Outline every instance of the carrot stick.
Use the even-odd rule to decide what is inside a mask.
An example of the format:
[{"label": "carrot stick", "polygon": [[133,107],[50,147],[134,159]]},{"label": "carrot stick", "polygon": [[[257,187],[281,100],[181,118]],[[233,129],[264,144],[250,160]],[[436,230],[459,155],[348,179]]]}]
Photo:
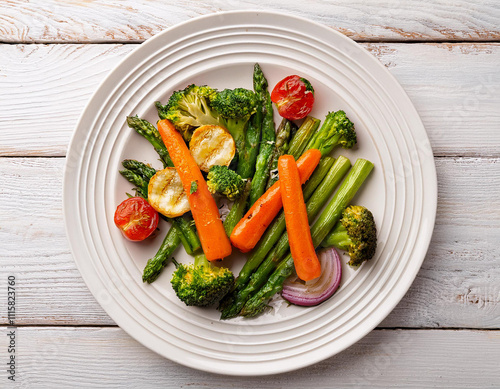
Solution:
[{"label": "carrot stick", "polygon": [[[250,251],[258,242],[269,225],[282,208],[282,198],[279,180],[269,188],[252,206],[246,214],[238,223],[235,227],[230,237],[231,243],[241,251],[246,252]],[[301,183],[305,183],[308,179],[318,164],[321,157],[321,152],[316,149],[311,149],[304,153],[297,162],[297,167],[299,171]],[[301,194],[303,189],[300,189]]]},{"label": "carrot stick", "polygon": [[191,210],[199,236],[204,253],[208,260],[212,261],[221,259],[231,254],[232,248],[229,240],[226,234],[219,214],[219,210],[214,199],[209,191],[205,180],[198,166],[189,151],[181,135],[175,128],[171,122],[167,120],[162,120],[158,122],[158,129],[181,180],[190,205]]},{"label": "carrot stick", "polygon": [[298,169],[293,156],[287,155],[279,157],[278,164],[278,169],[280,180],[281,193],[291,254],[298,277],[304,281],[308,281],[316,278],[321,275],[321,266],[315,251],[310,231],[306,206],[304,201]]}]

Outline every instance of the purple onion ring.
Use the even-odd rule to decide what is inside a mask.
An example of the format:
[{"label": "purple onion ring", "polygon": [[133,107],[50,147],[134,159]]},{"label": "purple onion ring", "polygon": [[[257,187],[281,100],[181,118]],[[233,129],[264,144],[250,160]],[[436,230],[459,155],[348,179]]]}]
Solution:
[{"label": "purple onion ring", "polygon": [[340,284],[342,272],[341,258],[334,247],[323,250],[318,253],[318,258],[321,264],[321,273],[320,277],[306,283],[298,279],[294,280],[289,278],[284,284],[282,292],[282,297],[293,304],[303,306],[312,306],[317,305],[331,297],[336,291]]}]

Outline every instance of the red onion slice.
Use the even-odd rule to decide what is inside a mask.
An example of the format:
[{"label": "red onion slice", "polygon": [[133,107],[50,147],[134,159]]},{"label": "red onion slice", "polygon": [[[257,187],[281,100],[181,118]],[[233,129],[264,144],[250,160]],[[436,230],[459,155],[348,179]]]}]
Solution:
[{"label": "red onion slice", "polygon": [[321,273],[320,277],[305,283],[299,279],[288,279],[284,284],[282,292],[282,297],[293,304],[303,306],[312,306],[317,305],[331,297],[339,287],[342,273],[342,269],[340,257],[334,247],[323,250],[318,253],[318,258],[321,264]]}]

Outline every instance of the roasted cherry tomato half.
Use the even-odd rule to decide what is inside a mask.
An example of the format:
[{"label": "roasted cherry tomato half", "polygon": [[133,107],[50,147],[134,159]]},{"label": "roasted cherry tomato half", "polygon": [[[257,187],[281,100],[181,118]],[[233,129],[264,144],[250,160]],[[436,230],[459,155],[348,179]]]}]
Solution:
[{"label": "roasted cherry tomato half", "polygon": [[115,212],[114,219],[115,224],[122,232],[126,238],[132,241],[142,241],[151,235],[157,227],[159,222],[159,216],[157,211],[144,199],[140,197],[133,197],[125,200],[118,206]]},{"label": "roasted cherry tomato half", "polygon": [[280,116],[290,120],[296,120],[304,118],[311,112],[314,101],[314,90],[309,81],[297,75],[291,75],[278,82],[271,93],[271,100],[277,105]]}]

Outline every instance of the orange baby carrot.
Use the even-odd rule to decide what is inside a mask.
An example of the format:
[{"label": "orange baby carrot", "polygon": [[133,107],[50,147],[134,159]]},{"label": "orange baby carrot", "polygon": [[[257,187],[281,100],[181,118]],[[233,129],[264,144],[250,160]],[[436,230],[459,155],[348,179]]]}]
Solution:
[{"label": "orange baby carrot", "polygon": [[158,129],[181,180],[190,205],[191,210],[199,236],[202,247],[207,259],[211,261],[221,259],[231,254],[232,248],[229,240],[226,234],[219,214],[219,210],[214,199],[209,191],[205,180],[198,166],[189,151],[181,135],[175,128],[171,122],[167,120],[162,120],[158,122]]},{"label": "orange baby carrot", "polygon": [[[238,222],[230,236],[231,243],[241,251],[246,252],[250,251],[258,242],[269,225],[282,208],[282,198],[279,180],[267,190],[253,205],[243,218]],[[318,164],[321,157],[321,152],[316,149],[310,149],[303,154],[297,161],[297,167],[299,171],[301,183],[305,183],[308,179]]]},{"label": "orange baby carrot", "polygon": [[301,182],[297,166],[293,157],[286,155],[279,158],[278,163],[279,180],[281,189],[281,194],[285,216],[286,226],[292,256],[297,274],[300,279],[307,281],[314,279],[320,276],[321,272],[321,266],[315,251],[310,231],[306,207],[302,193]]}]

